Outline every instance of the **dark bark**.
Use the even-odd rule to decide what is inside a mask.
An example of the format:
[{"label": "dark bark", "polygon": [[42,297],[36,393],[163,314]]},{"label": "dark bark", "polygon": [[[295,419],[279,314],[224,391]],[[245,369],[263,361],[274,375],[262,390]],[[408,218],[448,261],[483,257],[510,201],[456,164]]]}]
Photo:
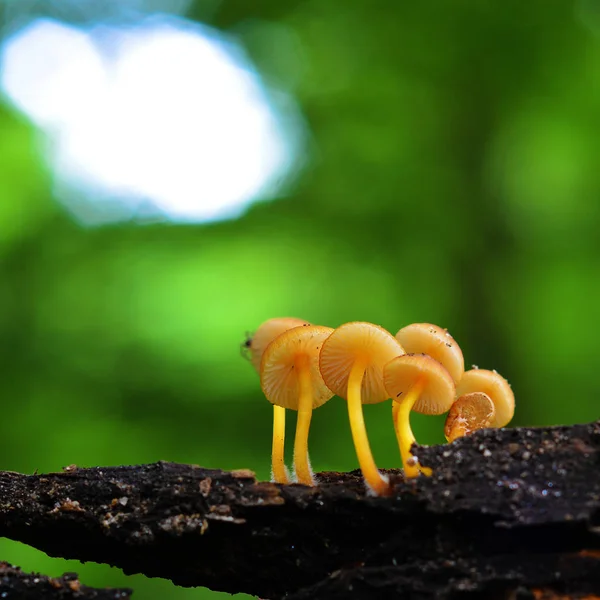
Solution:
[{"label": "dark bark", "polygon": [[314,488],[258,483],[249,471],[227,472],[171,463],[86,469],[68,468],[64,472],[29,476],[8,472],[0,473],[0,534],[29,544],[54,556],[106,563],[123,568],[125,572],[166,578],[181,586],[202,586],[230,592],[245,592],[272,599],[369,598],[522,598],[542,598],[545,593],[578,598],[600,593],[600,424],[540,429],[486,430],[448,445],[415,448],[422,464],[432,467],[435,475],[405,482],[400,472],[389,472],[395,491],[391,498],[376,498],[366,494],[359,473],[320,475],[321,484]]},{"label": "dark bark", "polygon": [[131,590],[125,589],[96,589],[82,585],[78,579],[77,574],[67,573],[60,577],[50,577],[35,573],[25,573],[20,569],[4,562],[0,562],[0,598],[11,600],[111,600],[125,600],[131,596]]}]

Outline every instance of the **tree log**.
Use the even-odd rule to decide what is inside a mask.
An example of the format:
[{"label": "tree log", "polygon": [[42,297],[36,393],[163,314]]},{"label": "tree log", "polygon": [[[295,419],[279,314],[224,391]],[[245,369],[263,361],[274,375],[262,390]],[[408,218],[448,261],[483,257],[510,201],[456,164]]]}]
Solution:
[{"label": "tree log", "polygon": [[485,430],[447,445],[413,448],[422,464],[433,468],[433,476],[404,481],[401,471],[388,471],[394,494],[386,498],[375,498],[366,491],[359,473],[321,473],[316,488],[259,482],[249,470],[227,472],[166,462],[136,466],[86,468],[66,467],[63,472],[29,476],[10,472],[0,472],[0,535],[32,545],[53,556],[111,564],[131,573],[166,578],[181,586],[205,586],[215,590],[249,593],[274,600],[393,598],[398,599],[483,599],[600,598],[600,422],[569,427]]},{"label": "tree log", "polygon": [[35,573],[25,573],[20,569],[5,562],[0,562],[0,598],[10,600],[125,600],[130,598],[132,592],[128,589],[97,589],[81,585],[76,573],[66,573],[60,577],[50,577]]}]

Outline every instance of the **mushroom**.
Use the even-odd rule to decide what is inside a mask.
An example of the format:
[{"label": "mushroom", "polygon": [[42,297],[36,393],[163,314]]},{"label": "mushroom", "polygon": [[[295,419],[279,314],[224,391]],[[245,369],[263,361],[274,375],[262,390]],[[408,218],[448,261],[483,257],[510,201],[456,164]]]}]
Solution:
[{"label": "mushroom", "polygon": [[248,335],[242,345],[242,349],[249,349],[249,358],[256,371],[259,373],[262,356],[267,346],[278,336],[291,328],[311,324],[304,320],[292,317],[285,317],[283,318],[273,318],[268,320],[261,324],[254,334]]},{"label": "mushroom", "polygon": [[453,403],[447,416],[445,423],[444,433],[448,442],[452,442],[456,439],[472,433],[477,430],[491,426],[495,419],[496,414],[494,404],[489,396],[482,392],[472,392],[461,396]]},{"label": "mushroom", "polygon": [[266,398],[278,408],[298,410],[298,416],[294,448],[294,467],[298,482],[314,486],[314,478],[310,467],[308,455],[308,439],[312,410],[327,402],[333,395],[323,380],[319,368],[319,352],[324,342],[334,330],[328,327],[311,325],[289,329],[274,339],[267,347],[263,354],[260,370],[261,385]]},{"label": "mushroom", "polygon": [[399,330],[396,335],[396,339],[401,343],[407,353],[424,353],[430,356],[442,364],[451,376],[457,385],[464,372],[464,361],[463,354],[459,346],[447,330],[429,323],[413,323]]},{"label": "mushroom", "polygon": [[490,425],[492,427],[503,427],[509,423],[514,415],[515,405],[515,397],[509,383],[500,375],[496,371],[474,368],[465,372],[460,382],[457,386],[457,396],[461,396],[474,392],[482,392],[488,395],[491,399],[495,408],[495,417]]},{"label": "mushroom", "polygon": [[[419,473],[418,461],[410,454],[411,445],[416,441],[410,425],[409,415],[411,410],[426,414],[435,415],[442,414],[450,409],[455,397],[455,385],[453,379],[441,363],[427,354],[409,354],[395,358],[384,366],[384,381],[387,392],[395,401],[393,409],[393,419],[406,477],[416,477]],[[431,469],[421,467],[423,474],[431,475]]]},{"label": "mushroom", "polygon": [[[288,330],[295,327],[309,325],[309,323],[301,319],[290,317],[274,318],[262,323],[253,335],[247,337],[242,346],[242,350],[249,353],[249,359],[258,373],[263,354],[267,346],[278,336]],[[273,409],[272,479],[278,483],[287,483],[291,482],[285,463],[284,451],[285,437],[285,408],[274,404]]]},{"label": "mushroom", "polygon": [[320,355],[320,370],[326,385],[337,395],[347,400],[350,425],[357,456],[366,484],[378,495],[384,495],[390,492],[388,479],[378,471],[372,455],[365,427],[362,404],[381,402],[389,398],[383,383],[383,368],[392,358],[404,354],[404,350],[398,341],[387,331],[379,326],[363,322],[351,322],[338,327],[324,343]]}]

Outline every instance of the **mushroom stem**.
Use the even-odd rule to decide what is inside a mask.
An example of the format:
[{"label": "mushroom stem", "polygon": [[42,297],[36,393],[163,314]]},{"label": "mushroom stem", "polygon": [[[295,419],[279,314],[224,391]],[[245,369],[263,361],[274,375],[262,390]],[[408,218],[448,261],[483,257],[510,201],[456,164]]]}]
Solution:
[{"label": "mushroom stem", "polygon": [[418,476],[420,469],[424,474],[431,475],[431,470],[424,467],[420,468],[412,455],[410,451],[412,445],[416,440],[411,428],[409,415],[414,405],[419,398],[426,384],[426,380],[423,377],[415,382],[403,399],[393,401],[393,410],[392,410],[394,426],[404,468],[405,477],[410,478]]},{"label": "mushroom stem", "polygon": [[389,494],[390,488],[387,478],[381,475],[374,461],[367,436],[361,400],[361,387],[366,366],[364,362],[356,359],[349,374],[347,400],[351,430],[359,464],[366,483],[378,495],[384,495]]},{"label": "mushroom stem", "polygon": [[272,465],[272,477],[275,483],[279,483],[286,484],[290,483],[289,475],[285,465],[284,452],[285,430],[285,408],[274,404],[273,421]]},{"label": "mushroom stem", "polygon": [[300,385],[300,392],[294,449],[294,468],[298,482],[311,486],[316,484],[315,483],[309,461],[308,448],[308,439],[312,413],[313,402],[310,370],[307,360],[297,361],[295,366],[298,370]]}]

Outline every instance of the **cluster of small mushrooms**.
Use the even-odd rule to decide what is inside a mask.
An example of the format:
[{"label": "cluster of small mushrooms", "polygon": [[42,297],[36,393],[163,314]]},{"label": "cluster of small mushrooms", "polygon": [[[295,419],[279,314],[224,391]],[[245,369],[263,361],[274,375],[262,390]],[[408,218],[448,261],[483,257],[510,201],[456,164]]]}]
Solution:
[{"label": "cluster of small mushrooms", "polygon": [[445,424],[445,435],[449,442],[484,427],[503,427],[513,418],[515,404],[514,395],[508,382],[495,371],[474,368],[465,372],[462,350],[446,330],[428,323],[414,323],[403,328],[394,336],[380,326],[364,322],[347,323],[335,329],[311,324],[296,318],[274,318],[265,322],[243,344],[255,369],[259,372],[262,390],[274,407],[272,457],[273,481],[290,484],[291,479],[284,461],[285,409],[298,411],[294,448],[295,481],[308,485],[315,485],[308,454],[308,440],[312,411],[337,395],[347,400],[350,425],[359,464],[368,487],[377,495],[390,494],[388,478],[379,472],[371,452],[361,405],[379,403],[391,398],[393,422],[406,477],[415,477],[420,474],[431,475],[431,470],[419,464],[418,459],[411,455],[411,446],[416,441],[410,426],[409,415],[411,410],[430,415],[448,414]]}]

